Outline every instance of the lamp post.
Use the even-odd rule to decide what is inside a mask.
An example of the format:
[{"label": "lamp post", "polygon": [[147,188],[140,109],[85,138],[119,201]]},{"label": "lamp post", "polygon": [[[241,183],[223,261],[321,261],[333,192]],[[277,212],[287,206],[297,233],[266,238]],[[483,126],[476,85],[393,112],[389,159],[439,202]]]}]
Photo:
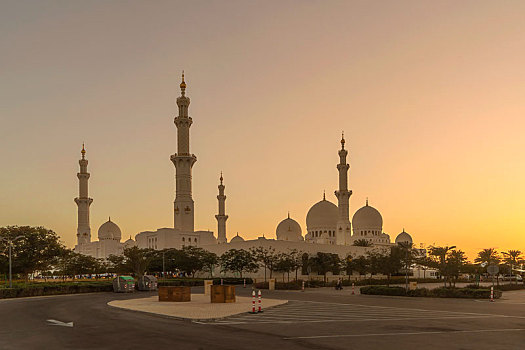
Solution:
[{"label": "lamp post", "polygon": [[9,238],[1,237],[0,238],[8,244],[9,266],[9,288],[12,288],[12,246],[15,241],[21,238],[23,238],[23,236],[18,236],[12,239]]}]

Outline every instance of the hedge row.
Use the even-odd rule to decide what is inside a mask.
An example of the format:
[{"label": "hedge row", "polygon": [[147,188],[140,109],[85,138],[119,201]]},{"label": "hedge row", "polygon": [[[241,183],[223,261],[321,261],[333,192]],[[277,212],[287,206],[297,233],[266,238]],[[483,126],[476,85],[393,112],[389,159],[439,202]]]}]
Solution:
[{"label": "hedge row", "polygon": [[[421,288],[406,291],[404,287],[371,286],[361,287],[360,290],[361,294],[376,295],[402,296],[419,297],[428,297],[451,298],[464,298],[485,299],[489,299],[491,293],[490,289],[478,288],[437,288],[433,289]],[[499,290],[494,290],[494,298],[500,298],[503,293]]]},{"label": "hedge row", "polygon": [[82,293],[99,292],[109,292],[113,290],[111,281],[104,282],[77,282],[55,283],[41,283],[24,286],[19,285],[12,288],[0,288],[0,299],[9,298],[39,296]]},{"label": "hedge row", "polygon": [[[161,286],[204,286],[204,280],[208,280],[210,279],[190,278],[177,278],[175,279],[159,280],[158,285]],[[253,282],[251,278],[223,278],[222,281],[224,285],[240,285],[244,284],[244,280],[248,284],[252,284]],[[221,278],[212,278],[214,285],[221,285]]]},{"label": "hedge row", "polygon": [[[505,291],[521,290],[525,289],[525,285],[523,284],[502,284],[500,285],[496,285],[494,286],[496,290]],[[490,289],[490,287],[484,286],[480,286],[476,284],[471,284],[466,286],[466,288],[479,289]]]},{"label": "hedge row", "polygon": [[[280,282],[276,281],[275,285],[275,289],[278,290],[301,290],[302,288],[302,281],[286,282]],[[269,289],[269,282],[260,282],[255,284],[255,288],[258,289]]]}]

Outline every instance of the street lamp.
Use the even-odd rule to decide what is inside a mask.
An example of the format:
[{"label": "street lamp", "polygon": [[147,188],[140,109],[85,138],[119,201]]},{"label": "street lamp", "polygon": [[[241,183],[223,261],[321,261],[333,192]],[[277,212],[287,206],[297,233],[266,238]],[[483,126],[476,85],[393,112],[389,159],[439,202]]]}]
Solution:
[{"label": "street lamp", "polygon": [[9,288],[12,288],[12,248],[13,242],[14,242],[19,239],[25,237],[23,236],[18,236],[12,239],[3,237],[0,237],[0,238],[8,244],[9,258]]}]

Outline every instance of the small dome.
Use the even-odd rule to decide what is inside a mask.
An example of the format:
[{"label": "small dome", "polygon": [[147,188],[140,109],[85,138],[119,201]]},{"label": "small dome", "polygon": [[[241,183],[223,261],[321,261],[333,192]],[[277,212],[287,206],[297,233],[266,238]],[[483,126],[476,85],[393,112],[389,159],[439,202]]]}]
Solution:
[{"label": "small dome", "polygon": [[403,232],[402,232],[396,237],[395,242],[396,244],[403,243],[413,243],[412,237],[407,233],[406,233],[403,228]]},{"label": "small dome", "polygon": [[237,232],[237,235],[230,240],[230,243],[244,242],[244,240]]},{"label": "small dome", "polygon": [[109,218],[109,220],[100,226],[99,230],[98,231],[98,236],[99,240],[110,239],[112,239],[120,241],[121,237],[121,231],[119,227]]},{"label": "small dome", "polygon": [[302,230],[299,224],[294,220],[289,217],[279,223],[276,229],[276,236],[277,240],[294,241],[302,241],[303,239],[302,234]]},{"label": "small dome", "polygon": [[366,205],[355,212],[354,217],[353,215],[352,223],[355,229],[377,229],[381,230],[383,222],[382,217],[378,210],[368,205],[368,200]]},{"label": "small dome", "polygon": [[135,245],[135,241],[131,238],[131,235],[130,238],[124,242],[124,244],[126,247],[130,247]]},{"label": "small dome", "polygon": [[310,209],[307,214],[306,220],[307,230],[316,229],[314,228],[336,227],[338,219],[338,207],[334,204],[330,202],[323,198],[323,200],[313,205]]}]

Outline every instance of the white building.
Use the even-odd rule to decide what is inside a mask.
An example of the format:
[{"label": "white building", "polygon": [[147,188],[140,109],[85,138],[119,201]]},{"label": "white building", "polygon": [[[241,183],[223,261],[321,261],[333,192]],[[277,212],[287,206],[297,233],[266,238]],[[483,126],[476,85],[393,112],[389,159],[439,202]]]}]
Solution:
[{"label": "white building", "polygon": [[[348,171],[350,166],[347,162],[348,152],[345,148],[344,134],[341,140],[341,148],[338,152],[339,157],[338,170],[338,188],[334,193],[338,201],[337,205],[327,200],[323,193],[323,199],[312,206],[306,216],[306,233],[304,237],[301,225],[289,215],[276,226],[276,239],[267,239],[263,237],[251,240],[244,240],[238,233],[228,242],[226,224],[227,218],[225,205],[226,201],[224,179],[221,173],[218,191],[217,237],[210,231],[194,231],[194,202],[192,198],[192,168],[197,160],[196,156],[190,153],[190,128],[193,122],[189,114],[190,99],[186,95],[186,86],[183,73],[181,85],[181,96],[177,98],[178,116],[173,119],[177,129],[177,152],[171,156],[176,172],[175,181],[176,187],[174,205],[174,228],[162,228],[138,233],[134,239],[122,243],[120,228],[110,220],[99,228],[99,242],[91,242],[89,218],[89,208],[93,200],[88,197],[88,181],[87,164],[84,147],[80,161],[79,186],[79,197],[75,199],[78,206],[78,225],[76,250],[82,253],[104,258],[112,254],[118,254],[127,246],[136,245],[141,248],[161,249],[191,246],[201,247],[218,254],[233,248],[248,248],[262,246],[272,247],[277,251],[285,251],[292,248],[306,253],[327,252],[336,253],[344,257],[349,254],[360,255],[373,248],[386,248],[392,245],[389,235],[383,232],[383,220],[379,211],[368,204],[368,198],[365,205],[354,213],[351,224],[350,219],[349,201],[352,191],[348,189]],[[356,240],[365,240],[372,244],[372,248],[353,245]],[[404,230],[395,241],[413,241]]]},{"label": "white building", "polygon": [[98,258],[102,258],[106,259],[109,255],[117,255],[122,254],[124,247],[130,247],[136,243],[130,238],[125,242],[121,242],[122,234],[120,229],[117,224],[111,221],[111,218],[106,222],[101,225],[98,231],[98,241],[91,241],[90,214],[90,206],[93,201],[88,194],[88,182],[90,175],[87,171],[88,161],[85,157],[86,153],[84,145],[81,152],[81,158],[79,162],[80,166],[80,171],[77,175],[79,182],[79,197],[75,198],[78,210],[77,244],[74,249],[76,252],[92,256]]}]

